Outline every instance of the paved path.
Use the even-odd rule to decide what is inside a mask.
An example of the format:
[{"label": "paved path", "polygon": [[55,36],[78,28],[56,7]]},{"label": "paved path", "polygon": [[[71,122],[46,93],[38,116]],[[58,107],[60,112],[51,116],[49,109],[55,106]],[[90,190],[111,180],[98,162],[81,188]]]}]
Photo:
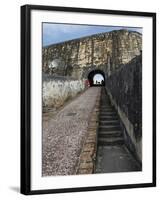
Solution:
[{"label": "paved path", "polygon": [[109,145],[99,146],[98,149],[97,158],[96,169],[96,173],[105,173],[122,172],[128,172],[137,171],[141,171],[141,168],[130,152],[128,150],[125,145],[117,145],[113,144],[115,145]]},{"label": "paved path", "polygon": [[76,168],[81,150],[84,142],[87,131],[88,123],[93,109],[95,105],[97,96],[100,92],[101,88],[99,87],[92,87],[76,98],[59,111],[56,115],[49,114],[47,117],[46,113],[43,122],[43,135],[42,154],[43,158],[42,159],[42,176],[61,175],[72,175],[76,173]]}]

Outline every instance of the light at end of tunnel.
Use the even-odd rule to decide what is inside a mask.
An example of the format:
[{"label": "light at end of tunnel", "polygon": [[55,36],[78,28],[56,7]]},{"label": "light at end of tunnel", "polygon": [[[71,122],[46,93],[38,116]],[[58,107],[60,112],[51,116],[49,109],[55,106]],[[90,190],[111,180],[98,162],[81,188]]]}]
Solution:
[{"label": "light at end of tunnel", "polygon": [[104,82],[104,77],[100,74],[95,74],[93,78],[93,83],[99,85],[97,84],[102,84],[103,80]]}]

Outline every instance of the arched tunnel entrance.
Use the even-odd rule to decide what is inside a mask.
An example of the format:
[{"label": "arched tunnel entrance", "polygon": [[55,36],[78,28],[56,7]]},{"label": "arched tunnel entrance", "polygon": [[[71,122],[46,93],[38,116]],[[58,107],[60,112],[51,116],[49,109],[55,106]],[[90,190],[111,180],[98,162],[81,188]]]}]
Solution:
[{"label": "arched tunnel entrance", "polygon": [[91,87],[94,86],[105,86],[105,73],[101,70],[97,69],[95,70],[91,70],[93,71],[89,72],[88,76],[88,80]]}]

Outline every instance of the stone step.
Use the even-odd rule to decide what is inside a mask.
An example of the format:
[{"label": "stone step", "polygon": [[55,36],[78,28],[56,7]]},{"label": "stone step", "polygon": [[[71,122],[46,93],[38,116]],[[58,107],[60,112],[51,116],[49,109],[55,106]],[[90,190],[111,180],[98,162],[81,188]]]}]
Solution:
[{"label": "stone step", "polygon": [[106,117],[110,117],[108,116],[113,117],[118,117],[116,113],[100,113],[100,116]]},{"label": "stone step", "polygon": [[103,138],[114,137],[120,137],[121,136],[122,138],[122,131],[99,131],[98,136],[98,138],[102,138],[101,137]]},{"label": "stone step", "polygon": [[103,112],[115,112],[114,108],[100,108],[100,111]]},{"label": "stone step", "polygon": [[120,125],[100,125],[99,127],[99,131],[112,131],[116,130],[120,131],[121,129]]},{"label": "stone step", "polygon": [[104,138],[100,137],[98,140],[98,145],[123,145],[124,143],[123,137],[118,137]]},{"label": "stone step", "polygon": [[113,111],[106,111],[103,110],[99,113],[103,115],[103,114],[110,115],[117,115],[116,111],[112,110]]},{"label": "stone step", "polygon": [[100,110],[114,110],[114,108],[110,106],[102,106],[101,105]]},{"label": "stone step", "polygon": [[110,108],[112,107],[110,103],[109,102],[105,102],[104,104],[104,102],[100,102],[101,107],[105,107]]},{"label": "stone step", "polygon": [[105,95],[106,96],[102,96],[101,101],[106,102],[110,102],[110,101],[109,97]]},{"label": "stone step", "polygon": [[101,102],[101,106],[99,107],[104,108],[114,108],[110,103],[106,104],[106,103]]},{"label": "stone step", "polygon": [[120,125],[120,124],[119,120],[100,120],[99,125],[103,125],[101,126],[106,125]]},{"label": "stone step", "polygon": [[102,121],[113,120],[118,120],[119,119],[117,115],[113,116],[104,115],[100,115],[99,117],[101,122],[102,119]]},{"label": "stone step", "polygon": [[110,102],[110,99],[106,96],[105,97],[101,97],[103,98],[99,101],[106,103],[104,102]]}]

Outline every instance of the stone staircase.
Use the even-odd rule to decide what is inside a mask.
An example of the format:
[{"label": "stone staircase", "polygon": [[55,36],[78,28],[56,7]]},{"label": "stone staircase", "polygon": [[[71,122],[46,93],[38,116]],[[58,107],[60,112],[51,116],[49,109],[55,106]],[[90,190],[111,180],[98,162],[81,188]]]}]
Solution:
[{"label": "stone staircase", "polygon": [[99,128],[98,139],[98,145],[119,145],[124,144],[124,141],[121,128],[120,126],[120,122],[117,114],[114,108],[111,104],[109,98],[106,93],[104,88],[102,88],[101,100],[100,107]]},{"label": "stone staircase", "polygon": [[141,171],[141,167],[134,157],[127,148],[124,141],[122,129],[120,125],[120,120],[116,111],[114,108],[111,104],[109,97],[106,92],[104,87],[102,87],[101,94],[100,110],[99,119],[98,137],[97,152],[96,158],[95,173],[104,173],[119,172],[140,171]]}]

